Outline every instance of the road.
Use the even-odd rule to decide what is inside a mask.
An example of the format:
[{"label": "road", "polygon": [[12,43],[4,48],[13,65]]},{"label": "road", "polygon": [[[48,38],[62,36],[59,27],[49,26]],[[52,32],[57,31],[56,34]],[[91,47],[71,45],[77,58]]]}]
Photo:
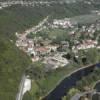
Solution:
[{"label": "road", "polygon": [[20,83],[19,90],[16,97],[16,100],[22,100],[23,98],[23,93],[24,85],[26,77],[27,76],[23,75]]},{"label": "road", "polygon": [[20,39],[22,39],[22,40],[26,39],[27,35],[31,33],[31,32],[34,33],[38,32],[41,27],[43,27],[43,26],[48,20],[49,16],[48,16],[45,18],[35,26],[32,27],[32,28],[25,30],[23,34],[21,35]]},{"label": "road", "polygon": [[31,32],[35,33],[39,31],[38,30],[42,27],[43,27],[43,26],[48,20],[49,16],[47,16],[47,17],[42,20],[42,21],[38,23],[39,24],[25,31],[25,35],[27,35],[31,33]]}]

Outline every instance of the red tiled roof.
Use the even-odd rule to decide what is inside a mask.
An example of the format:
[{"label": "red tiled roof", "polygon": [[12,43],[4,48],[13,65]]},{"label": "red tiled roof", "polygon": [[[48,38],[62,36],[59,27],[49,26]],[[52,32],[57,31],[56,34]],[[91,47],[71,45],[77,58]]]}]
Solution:
[{"label": "red tiled roof", "polygon": [[45,52],[49,50],[50,49],[43,47],[39,47],[41,48],[37,48],[36,51]]}]

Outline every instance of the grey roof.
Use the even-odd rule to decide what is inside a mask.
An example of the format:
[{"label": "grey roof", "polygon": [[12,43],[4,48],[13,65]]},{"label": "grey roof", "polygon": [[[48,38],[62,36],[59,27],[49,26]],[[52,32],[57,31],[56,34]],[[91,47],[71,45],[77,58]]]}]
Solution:
[{"label": "grey roof", "polygon": [[82,95],[81,93],[78,93],[72,97],[71,100],[79,100]]}]

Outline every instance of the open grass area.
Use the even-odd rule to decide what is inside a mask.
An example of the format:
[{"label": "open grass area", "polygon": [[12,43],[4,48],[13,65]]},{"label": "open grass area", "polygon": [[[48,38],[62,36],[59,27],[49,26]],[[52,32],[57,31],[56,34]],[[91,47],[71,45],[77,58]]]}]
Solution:
[{"label": "open grass area", "polygon": [[59,83],[59,81],[63,79],[65,75],[66,76],[69,75],[71,72],[78,68],[79,67],[74,68],[76,67],[66,66],[65,68],[61,68],[57,70],[56,71],[49,74],[48,73],[48,77],[46,77],[46,78],[39,81],[40,85],[41,85],[41,87],[45,86],[45,92],[46,94],[48,90],[49,91],[55,87],[56,87],[57,83]]},{"label": "open grass area", "polygon": [[72,23],[73,22],[76,22],[80,24],[90,24],[95,22],[97,22],[95,21],[100,19],[100,15],[94,14],[87,14],[85,15],[75,16],[71,18]]},{"label": "open grass area", "polygon": [[62,34],[67,34],[66,30],[62,29],[52,29],[52,30],[48,32],[49,36],[49,38],[53,39],[51,38],[59,36],[60,37],[64,35]]},{"label": "open grass area", "polygon": [[64,29],[58,29],[54,28],[56,29],[45,29],[39,32],[36,33],[38,34],[31,33],[28,35],[26,36],[29,38],[40,37],[40,35],[43,39],[47,39],[47,38],[51,40],[52,40],[53,43],[60,43],[62,41],[68,41],[70,39],[70,35],[68,34],[69,28],[68,30]]}]

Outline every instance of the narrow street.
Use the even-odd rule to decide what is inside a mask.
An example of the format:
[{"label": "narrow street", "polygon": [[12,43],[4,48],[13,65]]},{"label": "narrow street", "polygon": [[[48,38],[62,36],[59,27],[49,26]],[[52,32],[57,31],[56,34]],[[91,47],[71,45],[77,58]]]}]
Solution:
[{"label": "narrow street", "polygon": [[19,90],[16,97],[16,100],[22,100],[23,96],[24,83],[25,83],[26,76],[24,75],[23,75],[20,83]]}]

